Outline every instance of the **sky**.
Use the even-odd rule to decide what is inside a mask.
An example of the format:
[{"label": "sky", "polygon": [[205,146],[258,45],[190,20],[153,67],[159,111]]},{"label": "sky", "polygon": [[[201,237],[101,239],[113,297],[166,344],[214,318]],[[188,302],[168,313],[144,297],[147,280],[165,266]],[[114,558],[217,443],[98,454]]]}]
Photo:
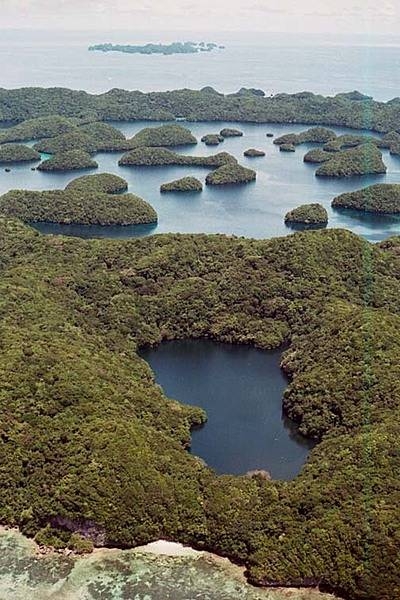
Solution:
[{"label": "sky", "polygon": [[10,28],[102,30],[163,31],[202,31],[206,32],[233,31],[283,32],[294,33],[359,33],[398,34],[400,23],[400,0],[121,0],[0,0],[0,28]]}]

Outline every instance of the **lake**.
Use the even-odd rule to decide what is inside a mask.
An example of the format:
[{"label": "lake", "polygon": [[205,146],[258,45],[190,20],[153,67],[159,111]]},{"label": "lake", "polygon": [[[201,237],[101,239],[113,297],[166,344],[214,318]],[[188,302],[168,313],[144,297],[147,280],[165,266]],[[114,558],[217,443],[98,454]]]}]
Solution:
[{"label": "lake", "polygon": [[313,443],[299,435],[294,424],[282,415],[282,397],[288,382],[279,366],[282,350],[262,351],[250,347],[225,344],[204,340],[166,341],[156,348],[143,350],[140,354],[151,366],[159,383],[167,396],[187,404],[199,406],[206,410],[209,421],[202,427],[193,431],[191,452],[203,459],[219,473],[242,474],[255,469],[267,470],[275,479],[291,479],[297,475],[306,460]]}]

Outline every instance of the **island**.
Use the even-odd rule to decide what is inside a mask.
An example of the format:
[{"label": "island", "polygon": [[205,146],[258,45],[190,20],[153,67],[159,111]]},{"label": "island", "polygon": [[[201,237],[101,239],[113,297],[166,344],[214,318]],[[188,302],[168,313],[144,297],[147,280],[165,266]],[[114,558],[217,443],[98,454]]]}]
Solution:
[{"label": "island", "polygon": [[172,192],[200,192],[203,190],[203,186],[201,182],[197,178],[188,176],[168,183],[162,184],[160,188],[161,193]]},{"label": "island", "polygon": [[323,225],[328,223],[328,214],[325,208],[320,203],[312,203],[301,205],[292,210],[285,215],[285,223],[288,224]]},{"label": "island", "polygon": [[25,145],[19,144],[6,143],[0,145],[0,164],[16,163],[21,162],[30,162],[37,161],[41,159],[40,153],[33,149]]},{"label": "island", "polygon": [[60,152],[39,164],[38,170],[51,172],[52,171],[69,171],[74,170],[98,168],[98,163],[91,158],[90,154],[82,150],[71,150],[64,152]]},{"label": "island", "polygon": [[185,155],[174,152],[165,148],[148,148],[138,148],[124,154],[118,162],[119,166],[166,166],[170,165],[183,166],[192,166],[216,168],[228,163],[238,163],[235,157],[226,152],[222,152],[209,156],[197,156]]},{"label": "island", "polygon": [[257,149],[251,148],[244,151],[244,156],[252,158],[258,157],[262,157],[266,156],[266,155],[265,151]]},{"label": "island", "polygon": [[119,130],[108,124],[100,122],[94,122],[88,124],[78,125],[67,132],[57,135],[45,138],[36,143],[34,147],[37,151],[53,154],[73,150],[82,150],[90,153],[94,153],[102,151],[121,151],[129,149],[130,146],[125,137]]},{"label": "island", "polygon": [[332,154],[332,158],[328,161],[323,163],[316,171],[316,175],[320,177],[346,177],[373,174],[381,174],[385,173],[387,169],[382,159],[382,154],[375,144],[369,144],[361,145],[351,149]]},{"label": "island", "polygon": [[[209,549],[244,565],[251,583],[270,586],[321,586],[351,600],[395,599],[398,591],[398,475],[400,468],[399,438],[400,290],[400,240],[396,236],[376,245],[343,229],[324,229],[268,240],[219,235],[167,234],[132,240],[86,240],[44,235],[3,214],[0,218],[1,351],[0,356],[1,471],[2,489],[0,504],[1,522],[58,549],[74,546],[77,534],[96,547],[128,548],[163,539]],[[295,421],[300,432],[315,442],[305,466],[293,481],[277,481],[256,474],[252,477],[216,474],[189,452],[192,428],[205,422],[204,410],[168,399],[137,350],[167,340],[195,337],[268,349],[282,349],[281,366],[289,378],[283,401],[283,412]],[[67,192],[58,192],[53,209]],[[108,199],[118,205],[124,195]],[[24,191],[14,201],[23,205]],[[39,197],[25,207],[30,212]]]},{"label": "island", "polygon": [[[76,129],[76,121],[68,117],[57,115],[47,116],[24,120],[18,124],[8,128],[0,130],[0,144],[8,142],[24,142],[54,136]],[[12,121],[15,119],[9,119]]]},{"label": "island", "polygon": [[78,188],[71,187],[65,190],[38,191],[18,190],[12,190],[0,197],[0,214],[15,217],[29,223],[42,222],[66,224],[98,225],[102,226],[111,225],[131,225],[153,223],[157,222],[157,213],[147,202],[132,194],[114,195],[96,191],[83,191]]},{"label": "island", "polygon": [[218,145],[223,142],[225,138],[222,135],[218,134],[205,134],[201,139],[202,142],[209,146],[214,146]]},{"label": "island", "polygon": [[329,129],[322,127],[313,127],[297,134],[295,133],[288,133],[274,139],[273,144],[281,146],[285,146],[289,145],[296,146],[305,143],[325,143],[336,139],[336,133]]},{"label": "island", "polygon": [[375,184],[359,190],[342,194],[334,198],[332,202],[332,207],[335,208],[356,210],[366,212],[377,214],[400,214],[400,184]]},{"label": "island", "polygon": [[237,137],[241,137],[243,136],[243,132],[237,129],[233,128],[224,128],[220,131],[220,135],[224,138]]},{"label": "island", "polygon": [[256,172],[237,163],[228,163],[218,168],[214,171],[208,174],[206,178],[206,185],[234,185],[250,183],[256,179]]},{"label": "island", "polygon": [[180,125],[172,124],[167,124],[159,127],[149,127],[141,130],[132,138],[128,142],[130,148],[143,147],[167,147],[193,145],[197,144],[197,140],[192,134],[190,130]]},{"label": "island", "polygon": [[120,52],[132,54],[143,54],[147,55],[156,54],[166,55],[181,54],[192,54],[202,52],[211,52],[217,49],[223,49],[224,47],[215,43],[195,42],[176,42],[168,44],[158,44],[150,43],[143,45],[131,45],[127,44],[123,45],[119,44],[106,43],[89,46],[88,51],[115,52]]}]

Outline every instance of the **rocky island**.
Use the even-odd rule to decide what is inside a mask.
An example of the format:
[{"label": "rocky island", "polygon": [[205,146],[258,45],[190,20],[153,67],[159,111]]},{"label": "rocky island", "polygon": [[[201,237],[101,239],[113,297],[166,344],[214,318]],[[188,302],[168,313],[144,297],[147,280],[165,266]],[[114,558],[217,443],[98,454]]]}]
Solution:
[{"label": "rocky island", "polygon": [[252,148],[245,150],[244,152],[244,156],[251,158],[259,157],[263,157],[267,155],[266,154],[265,151]]},{"label": "rocky island", "polygon": [[220,131],[220,135],[224,138],[237,137],[241,137],[243,136],[243,132],[237,129],[231,128],[225,128]]},{"label": "rocky island", "polygon": [[120,52],[132,54],[143,54],[147,55],[156,54],[166,55],[181,54],[192,54],[202,52],[211,52],[217,49],[222,49],[224,47],[215,43],[195,42],[176,42],[168,44],[158,44],[150,43],[143,45],[133,45],[127,44],[123,45],[119,44],[106,43],[89,46],[88,51],[115,52]]},{"label": "rocky island", "polygon": [[173,124],[167,124],[159,127],[149,127],[142,130],[129,140],[129,147],[133,149],[137,147],[169,147],[191,145],[197,144],[197,139],[194,137],[189,129],[179,125]]},{"label": "rocky island", "polygon": [[290,145],[295,146],[305,143],[326,143],[336,138],[336,133],[333,131],[324,127],[313,127],[298,134],[294,133],[288,133],[274,139],[273,144],[280,146]]},{"label": "rocky island", "polygon": [[201,139],[202,142],[209,146],[213,146],[218,145],[223,142],[225,138],[222,135],[218,134],[205,134]]},{"label": "rocky island", "polygon": [[323,225],[328,223],[328,214],[325,208],[320,203],[313,203],[301,205],[289,212],[285,216],[285,223],[288,224]]},{"label": "rocky island", "polygon": [[328,161],[324,162],[316,171],[316,175],[322,177],[346,177],[373,174],[382,174],[386,172],[386,167],[382,159],[382,154],[375,144],[368,143],[360,145],[354,148],[331,154],[332,158]]},{"label": "rocky island", "polygon": [[326,162],[332,159],[332,155],[331,152],[326,151],[320,148],[315,148],[308,151],[303,157],[303,161],[307,163],[315,163],[317,164]]},{"label": "rocky island", "polygon": [[157,222],[157,213],[147,202],[132,194],[113,195],[101,190],[105,190],[116,187],[111,185],[113,176],[107,175],[108,181],[103,177],[103,184],[99,183],[101,180],[86,181],[78,180],[64,190],[37,191],[21,190],[12,190],[0,197],[0,214],[15,217],[26,222],[45,222],[65,224],[102,225],[129,225],[153,223]]},{"label": "rocky island", "polygon": [[357,210],[377,214],[400,214],[400,184],[376,184],[359,190],[342,194],[333,199],[332,204],[333,208]]},{"label": "rocky island", "polygon": [[30,147],[19,144],[6,143],[0,145],[0,164],[16,163],[21,162],[30,162],[37,161],[41,159],[40,153]]},{"label": "rocky island", "polygon": [[71,151],[60,152],[48,159],[42,162],[37,168],[42,171],[66,171],[98,168],[98,163],[92,159],[89,153],[82,150],[69,150]]},{"label": "rocky island", "polygon": [[100,174],[84,175],[73,180],[64,189],[69,190],[98,192],[110,194],[119,194],[126,191],[128,188],[128,184],[126,180],[114,174],[104,173],[98,173]]},{"label": "rocky island", "polygon": [[222,152],[209,156],[197,156],[185,155],[174,152],[165,148],[149,148],[145,147],[135,149],[123,155],[119,161],[119,166],[166,166],[170,165],[183,166],[194,166],[216,168],[228,163],[237,163],[235,157],[226,152]]},{"label": "rocky island", "polygon": [[167,183],[161,185],[160,190],[162,193],[171,192],[200,192],[203,190],[203,186],[201,182],[197,178],[189,176]]},{"label": "rocky island", "polygon": [[214,171],[208,174],[206,178],[206,185],[235,185],[249,183],[256,180],[256,172],[237,163],[228,163],[218,168]]}]

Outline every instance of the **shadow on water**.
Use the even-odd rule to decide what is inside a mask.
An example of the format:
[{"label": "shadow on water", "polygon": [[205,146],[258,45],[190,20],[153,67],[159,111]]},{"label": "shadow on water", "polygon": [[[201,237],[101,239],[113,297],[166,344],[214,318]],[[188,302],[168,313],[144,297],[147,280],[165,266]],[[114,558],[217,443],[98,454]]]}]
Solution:
[{"label": "shadow on water", "polygon": [[327,227],[327,223],[319,224],[321,223],[312,223],[308,224],[304,223],[285,223],[287,229],[294,231],[298,231],[317,230],[324,229]]},{"label": "shadow on water", "polygon": [[250,347],[217,343],[207,340],[187,340],[181,341],[164,342],[158,348],[142,350],[141,355],[149,364],[155,373],[157,383],[161,385],[167,396],[187,404],[199,406],[207,411],[208,423],[192,432],[192,453],[198,455],[219,473],[242,474],[255,469],[267,470],[276,479],[292,479],[299,473],[314,443],[300,435],[295,424],[282,414],[282,397],[288,382],[280,367],[281,350],[263,351]]},{"label": "shadow on water", "polygon": [[157,223],[123,226],[117,225],[109,226],[93,225],[71,224],[64,224],[41,222],[33,222],[28,224],[44,234],[62,235],[78,237],[87,239],[94,238],[112,238],[116,239],[133,238],[139,238],[152,234],[157,227]]}]

